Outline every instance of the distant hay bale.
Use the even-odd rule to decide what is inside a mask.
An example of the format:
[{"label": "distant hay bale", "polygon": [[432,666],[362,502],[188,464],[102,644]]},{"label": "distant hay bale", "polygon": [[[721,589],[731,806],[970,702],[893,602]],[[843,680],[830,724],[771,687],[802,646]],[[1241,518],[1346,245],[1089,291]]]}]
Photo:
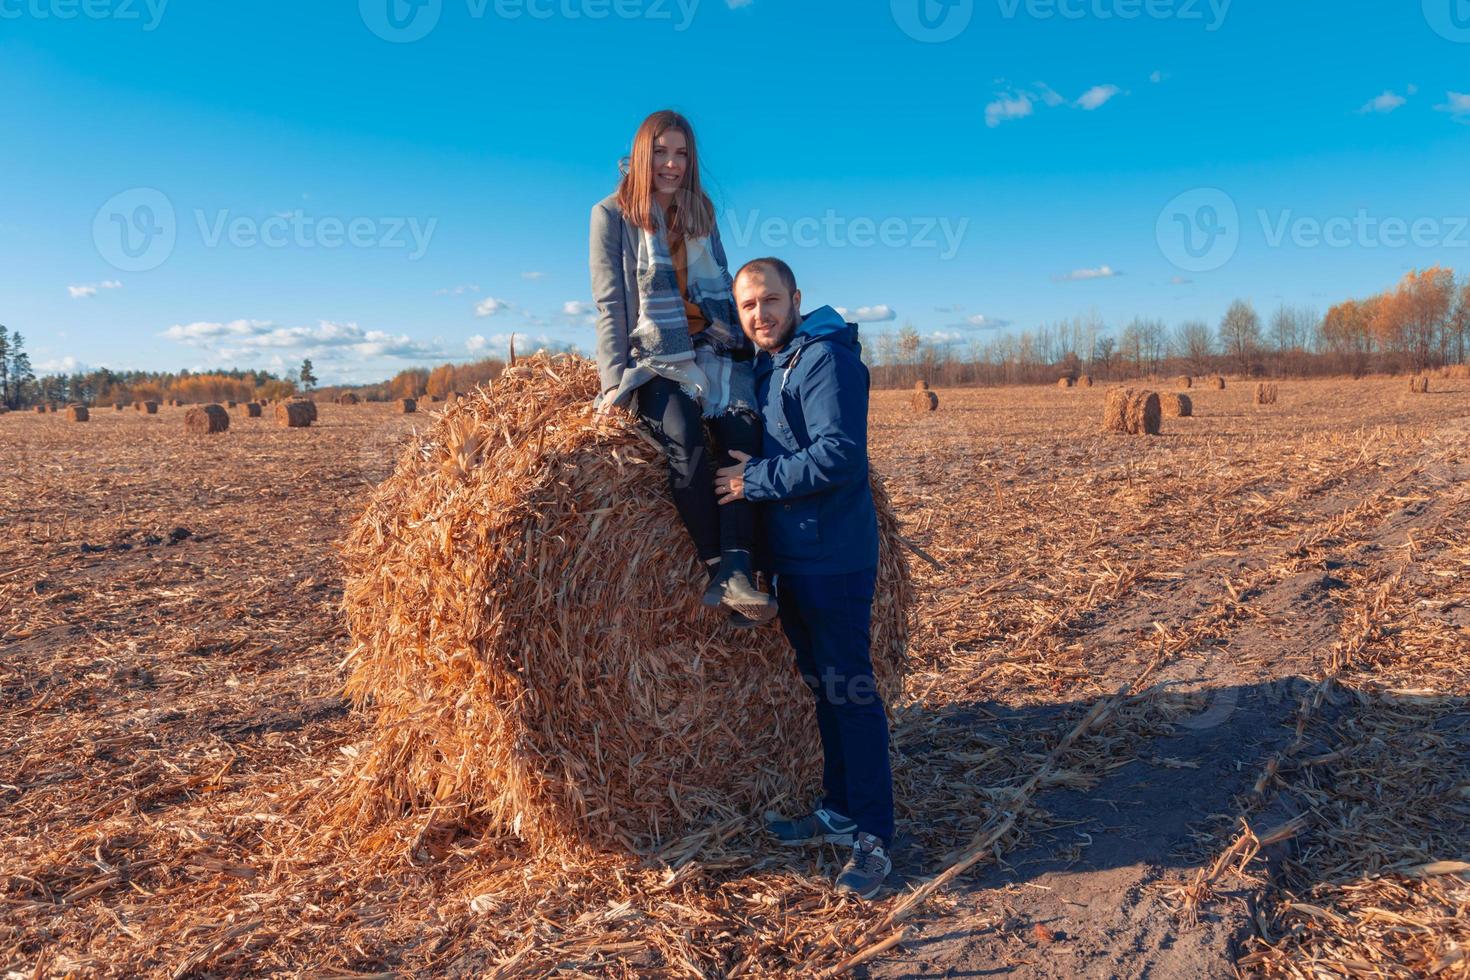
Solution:
[{"label": "distant hay bale", "polygon": [[1166,416],[1183,418],[1192,417],[1192,399],[1188,394],[1172,393],[1163,393],[1160,397],[1162,413]]},{"label": "distant hay bale", "polygon": [[245,409],[247,417],[252,418],[257,418],[262,417],[262,405],[255,402],[250,402],[245,405]]},{"label": "distant hay bale", "polygon": [[187,433],[198,436],[222,433],[228,430],[230,420],[228,412],[217,403],[189,408],[184,417],[184,427]]},{"label": "distant hay bale", "polygon": [[117,402],[113,405],[115,412],[121,412],[125,410],[125,404],[121,402]]},{"label": "distant hay bale", "polygon": [[318,409],[314,400],[303,398],[295,398],[288,403],[303,406],[305,411],[308,413],[311,423],[318,422]]},{"label": "distant hay bale", "polygon": [[136,409],[140,412],[151,415],[157,414],[159,407],[158,401],[141,401],[136,404]]},{"label": "distant hay bale", "polygon": [[939,404],[937,393],[927,389],[920,390],[916,389],[910,393],[910,407],[916,413],[924,413],[936,411]]},{"label": "distant hay bale", "polygon": [[1269,383],[1263,382],[1257,384],[1254,396],[1254,403],[1257,405],[1272,405],[1276,404],[1278,396],[1278,389],[1276,383]]},{"label": "distant hay bale", "polygon": [[930,385],[928,381],[923,379],[920,379],[915,382],[914,389],[916,391],[925,391],[930,390]]},{"label": "distant hay bale", "polygon": [[1059,388],[1068,389],[1074,387],[1076,384],[1076,379],[1070,376],[1064,376],[1058,380],[1057,385]]},{"label": "distant hay bale", "polygon": [[275,404],[275,420],[279,426],[293,428],[309,427],[314,421],[313,413],[306,402],[298,401],[288,401]]},{"label": "distant hay bale", "polygon": [[1178,385],[1180,388],[1189,389],[1193,387],[1193,378],[1187,375],[1179,377]]},{"label": "distant hay bale", "polygon": [[1217,390],[1224,390],[1226,386],[1225,377],[1216,375],[1212,381],[1212,387]]},{"label": "distant hay bale", "polygon": [[86,406],[78,404],[68,405],[66,414],[69,421],[78,422],[88,422],[90,417],[88,409]]},{"label": "distant hay bale", "polygon": [[44,404],[39,404],[35,406],[35,412],[38,414],[47,414],[47,409]]},{"label": "distant hay bale", "polygon": [[1083,375],[1077,380],[1080,387],[1090,388],[1094,386],[1094,379],[1089,375]]},{"label": "distant hay bale", "polygon": [[1417,375],[1410,378],[1410,391],[1413,393],[1429,393],[1429,379],[1428,375]]},{"label": "distant hay bale", "polygon": [[340,395],[337,400],[337,404],[345,406],[351,406],[359,404],[360,398],[354,393],[349,392]]},{"label": "distant hay bale", "polygon": [[225,407],[228,409],[233,409],[237,407],[237,402],[233,400],[227,400]]},{"label": "distant hay bale", "polygon": [[[703,576],[688,535],[675,516],[660,458],[625,412],[597,415],[598,374],[585,358],[542,355],[517,361],[528,370],[507,376],[453,413],[437,414],[376,490],[344,542],[344,605],[351,636],[346,693],[369,720],[369,736],[338,785],[334,820],[367,826],[415,810],[434,821],[517,835],[536,852],[564,855],[597,848],[642,852],[731,819],[748,819],[780,801],[806,800],[817,788],[820,755],[810,695],[793,667],[791,650],[777,627],[736,632],[698,602]],[[882,548],[871,634],[879,690],[893,703],[900,688],[913,596],[896,520],[879,476],[873,476]]]},{"label": "distant hay bale", "polygon": [[399,400],[399,411],[403,414],[412,414],[417,412],[417,400],[412,398],[404,398]]},{"label": "distant hay bale", "polygon": [[1103,424],[1106,431],[1122,433],[1156,435],[1161,431],[1162,408],[1159,395],[1154,391],[1122,387],[1110,388],[1105,399]]}]

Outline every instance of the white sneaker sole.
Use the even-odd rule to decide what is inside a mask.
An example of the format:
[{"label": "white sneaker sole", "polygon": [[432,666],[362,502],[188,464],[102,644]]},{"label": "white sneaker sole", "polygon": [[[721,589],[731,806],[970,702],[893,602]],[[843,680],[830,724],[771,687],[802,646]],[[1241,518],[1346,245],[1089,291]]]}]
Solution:
[{"label": "white sneaker sole", "polygon": [[795,841],[777,838],[777,842],[783,846],[800,847],[824,844],[835,844],[847,846],[852,846],[854,842],[854,833],[843,834],[839,833],[832,833]]}]

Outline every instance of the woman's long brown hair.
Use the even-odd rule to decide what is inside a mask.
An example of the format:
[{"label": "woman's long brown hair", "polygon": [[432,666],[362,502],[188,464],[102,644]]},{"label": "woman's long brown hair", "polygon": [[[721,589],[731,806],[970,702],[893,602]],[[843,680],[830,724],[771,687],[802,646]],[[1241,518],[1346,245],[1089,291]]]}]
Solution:
[{"label": "woman's long brown hair", "polygon": [[650,115],[641,124],[635,136],[630,156],[624,161],[622,178],[617,191],[618,204],[625,217],[636,226],[651,232],[655,229],[654,206],[654,152],[656,140],[670,129],[679,129],[686,138],[688,157],[684,185],[674,194],[675,212],[670,234],[699,238],[709,235],[714,224],[713,204],[702,189],[695,134],[687,118],[672,110],[661,110]]}]

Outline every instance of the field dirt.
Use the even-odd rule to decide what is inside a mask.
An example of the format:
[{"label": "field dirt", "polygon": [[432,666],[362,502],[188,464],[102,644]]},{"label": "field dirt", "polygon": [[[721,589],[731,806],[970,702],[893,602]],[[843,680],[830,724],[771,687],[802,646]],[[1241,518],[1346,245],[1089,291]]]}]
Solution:
[{"label": "field dirt", "polygon": [[831,849],[779,854],[750,826],[730,827],[660,860],[602,858],[558,869],[418,813],[361,839],[326,832],[332,787],[349,774],[368,727],[339,697],[347,638],[337,543],[424,414],[394,415],[386,405],[322,406],[316,427],[291,430],[235,412],[223,436],[186,437],[182,409],[95,411],[87,424],[29,412],[0,416],[0,946],[0,977],[124,976],[817,975],[821,970],[884,977],[1466,976],[1470,968],[1470,598],[1470,381],[1436,380],[1431,394],[1410,394],[1405,379],[1282,381],[1277,405],[1254,407],[1248,383],[1192,391],[1195,418],[1166,420],[1157,438],[1102,433],[1103,386],[939,391],[939,411],[914,415],[906,391],[875,392],[869,442],[909,538],[919,599],[905,698],[892,706],[899,824],[894,888],[871,905],[833,898],[826,882],[843,857]]}]

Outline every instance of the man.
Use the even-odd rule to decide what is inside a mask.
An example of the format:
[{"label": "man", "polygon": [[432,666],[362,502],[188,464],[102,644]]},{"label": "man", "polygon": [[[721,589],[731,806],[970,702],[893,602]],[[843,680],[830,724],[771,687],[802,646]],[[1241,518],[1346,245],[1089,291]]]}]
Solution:
[{"label": "man", "polygon": [[813,693],[824,758],[824,800],[814,812],[795,819],[771,821],[768,829],[786,844],[851,843],[853,855],[837,878],[837,890],[869,899],[877,894],[892,866],[887,852],[894,830],[887,718],[873,678],[870,654],[870,626],[878,557],[878,529],[868,472],[867,445],[868,373],[860,358],[855,328],[828,306],[801,318],[801,295],[788,264],[768,257],[746,264],[735,277],[734,292],[743,330],[759,350],[756,367],[757,401],[763,420],[763,459],[732,453],[737,462],[716,472],[721,504],[742,498],[761,504],[782,627],[793,648],[803,679]]}]

